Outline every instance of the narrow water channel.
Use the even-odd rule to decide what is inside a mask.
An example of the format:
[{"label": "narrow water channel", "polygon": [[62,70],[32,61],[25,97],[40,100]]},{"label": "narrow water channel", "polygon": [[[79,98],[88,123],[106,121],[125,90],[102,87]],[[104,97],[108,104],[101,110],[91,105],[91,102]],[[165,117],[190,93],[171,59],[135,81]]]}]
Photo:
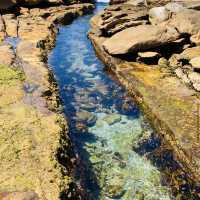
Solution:
[{"label": "narrow water channel", "polygon": [[133,149],[137,147],[139,141],[148,136],[153,132],[145,122],[139,110],[119,84],[112,79],[104,70],[104,66],[97,58],[90,42],[87,37],[87,33],[89,30],[89,20],[94,14],[104,8],[107,5],[99,2],[94,13],[86,16],[80,17],[71,24],[66,26],[60,26],[56,44],[50,55],[48,61],[54,72],[60,89],[60,94],[63,101],[65,114],[69,121],[70,130],[70,134],[74,147],[76,153],[80,159],[75,178],[77,183],[83,185],[90,199],[113,200],[167,200],[172,199],[169,188],[161,184],[161,174],[157,168],[153,166],[149,160],[144,156],[137,154]]}]

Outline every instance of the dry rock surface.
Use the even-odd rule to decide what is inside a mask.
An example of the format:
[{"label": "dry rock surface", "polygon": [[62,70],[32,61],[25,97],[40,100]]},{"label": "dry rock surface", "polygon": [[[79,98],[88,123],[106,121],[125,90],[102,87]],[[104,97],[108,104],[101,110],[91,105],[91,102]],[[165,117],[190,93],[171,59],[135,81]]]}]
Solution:
[{"label": "dry rock surface", "polygon": [[[113,0],[111,5],[91,19],[91,29],[89,36],[99,57],[117,77],[125,87],[129,90],[148,117],[152,122],[158,132],[173,149],[175,158],[179,162],[190,177],[198,185],[200,182],[200,157],[198,151],[200,147],[197,128],[198,110],[200,86],[200,19],[199,1],[152,1],[132,0],[119,3]],[[199,192],[194,192],[197,196]]]},{"label": "dry rock surface", "polygon": [[[67,123],[62,114],[60,114],[61,107],[59,98],[57,85],[51,72],[48,68],[46,62],[48,51],[53,47],[58,30],[57,29],[56,23],[69,23],[76,17],[90,12],[93,8],[93,4],[75,4],[68,6],[66,5],[43,8],[31,8],[19,7],[19,13],[8,12],[0,14],[0,113],[0,167],[1,171],[0,176],[1,181],[0,186],[0,199],[5,200],[20,200],[24,199],[31,200],[43,199],[54,200],[59,199],[63,194],[66,198],[79,199],[79,195],[73,182],[71,174],[73,169],[73,165],[70,159],[73,157],[70,141],[68,137],[68,128]],[[21,1],[22,3],[35,4],[40,1]],[[51,3],[58,3],[58,1],[51,1]],[[64,166],[62,160],[66,160]]]}]

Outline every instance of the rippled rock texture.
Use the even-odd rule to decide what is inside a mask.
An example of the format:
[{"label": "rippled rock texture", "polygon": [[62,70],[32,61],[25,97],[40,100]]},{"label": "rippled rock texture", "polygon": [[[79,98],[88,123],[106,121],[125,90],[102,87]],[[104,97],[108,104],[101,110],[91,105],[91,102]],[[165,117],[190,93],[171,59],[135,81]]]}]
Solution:
[{"label": "rippled rock texture", "polygon": [[[200,24],[199,17],[200,13],[198,3],[185,1],[167,3],[169,2],[162,1],[151,3],[140,1],[129,1],[122,4],[118,4],[107,7],[105,10],[91,19],[91,30],[89,36],[99,57],[106,64],[108,69],[112,71],[131,93],[139,104],[156,129],[167,143],[173,150],[174,157],[180,164],[190,177],[198,185],[200,182],[199,159],[200,159],[198,152],[199,146],[199,125],[198,121],[199,117],[199,98],[200,84],[199,63],[199,38]],[[197,197],[199,192],[196,192]]]},{"label": "rippled rock texture", "polygon": [[84,1],[70,0],[1,0],[0,5],[0,11],[6,12],[5,11],[13,9],[13,11],[17,11],[18,8],[22,6],[25,7],[31,7],[29,8],[36,7],[46,7],[58,5],[68,5],[76,3],[95,3],[91,0]]},{"label": "rippled rock texture", "polygon": [[2,14],[0,18],[0,105],[1,114],[0,117],[0,165],[1,171],[0,176],[1,180],[0,187],[0,199],[31,199],[43,199],[54,200],[62,198],[73,199],[79,199],[71,174],[73,169],[73,163],[71,160],[73,157],[72,147],[68,135],[68,126],[66,121],[62,114],[60,114],[62,110],[57,85],[51,72],[46,63],[48,51],[53,47],[58,30],[55,23],[69,23],[76,17],[91,11],[94,5],[88,4],[75,4],[70,6],[66,6],[42,8],[20,8],[18,15],[11,13]]}]

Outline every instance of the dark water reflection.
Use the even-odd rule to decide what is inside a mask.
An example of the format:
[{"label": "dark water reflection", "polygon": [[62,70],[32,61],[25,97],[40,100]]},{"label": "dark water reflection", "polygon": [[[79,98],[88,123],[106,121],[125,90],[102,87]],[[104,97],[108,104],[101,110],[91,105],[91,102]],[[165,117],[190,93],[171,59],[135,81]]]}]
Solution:
[{"label": "dark water reflection", "polygon": [[[77,169],[76,179],[78,184],[84,185],[88,194],[88,199],[107,199],[138,200],[143,199],[150,200],[155,199],[167,200],[171,199],[168,188],[161,185],[161,176],[159,171],[142,155],[137,154],[133,149],[142,138],[147,137],[152,133],[151,128],[145,123],[138,109],[130,99],[124,90],[108,75],[103,71],[104,66],[97,58],[90,42],[87,38],[87,33],[89,29],[89,21],[92,15],[89,15],[79,18],[71,24],[67,26],[61,26],[55,47],[49,57],[49,64],[52,68],[56,76],[60,90],[62,100],[63,100],[65,113],[69,121],[71,136],[75,149],[76,153],[80,159]],[[106,4],[98,3],[95,13],[104,8]]]}]

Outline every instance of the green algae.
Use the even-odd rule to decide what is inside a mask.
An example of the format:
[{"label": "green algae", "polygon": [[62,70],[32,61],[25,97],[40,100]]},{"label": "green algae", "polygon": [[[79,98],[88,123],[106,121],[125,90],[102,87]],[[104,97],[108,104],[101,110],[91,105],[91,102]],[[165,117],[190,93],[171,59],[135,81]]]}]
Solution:
[{"label": "green algae", "polygon": [[[0,166],[1,170],[0,177],[0,190],[8,192],[19,191],[35,191],[41,199],[59,199],[61,191],[68,191],[69,185],[72,181],[71,177],[65,172],[66,168],[59,164],[57,157],[61,148],[65,157],[68,155],[70,146],[68,136],[66,135],[68,130],[63,116],[55,113],[50,113],[48,116],[43,114],[33,106],[25,104],[23,101],[25,94],[23,88],[23,82],[25,79],[24,73],[19,70],[0,65],[0,70],[0,133]],[[66,138],[61,138],[64,134]]]},{"label": "green algae", "polygon": [[15,81],[23,81],[25,78],[24,74],[21,70],[12,68],[9,67],[4,65],[0,65],[0,84],[14,84]]},{"label": "green algae", "polygon": [[120,119],[110,124],[107,120],[112,118],[112,114],[99,113],[97,116],[97,120],[94,126],[89,128],[89,132],[98,137],[98,141],[87,143],[85,147],[90,155],[89,159],[93,165],[94,171],[97,177],[99,185],[101,189],[100,199],[133,200],[140,200],[144,199],[149,200],[167,200],[171,199],[168,188],[161,185],[161,173],[144,157],[139,156],[136,152],[133,151],[134,146],[136,147],[139,141],[147,137],[151,131],[145,130],[141,127],[141,119],[136,119],[128,117],[124,115],[116,116],[118,114],[115,114],[113,119]]}]

